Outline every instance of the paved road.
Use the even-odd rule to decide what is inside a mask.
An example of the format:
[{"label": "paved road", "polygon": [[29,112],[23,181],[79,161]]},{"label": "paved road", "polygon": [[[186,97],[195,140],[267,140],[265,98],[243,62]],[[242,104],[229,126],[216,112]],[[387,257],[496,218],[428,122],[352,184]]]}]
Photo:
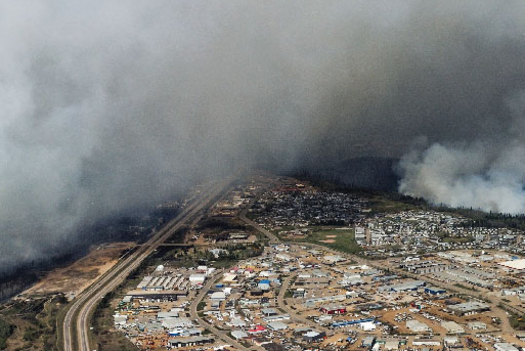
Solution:
[{"label": "paved road", "polygon": [[289,314],[292,320],[308,325],[316,330],[320,330],[326,332],[327,334],[332,333],[328,329],[323,327],[319,324],[300,315],[292,308],[289,305],[285,304],[284,298],[285,294],[289,287],[291,280],[298,274],[297,273],[290,275],[284,279],[279,292],[277,299],[278,306]]},{"label": "paved road", "polygon": [[[145,259],[162,243],[172,235],[177,230],[195,216],[231,184],[234,178],[229,178],[217,184],[211,185],[201,192],[200,194],[181,214],[171,221],[161,230],[135,252],[124,260],[120,262],[112,269],[102,276],[78,298],[72,304],[65,317],[63,327],[63,339],[65,351],[89,351],[95,349],[90,347],[89,332],[89,323],[91,314],[100,299],[115,288]],[[76,326],[77,338],[77,346],[73,344],[74,336],[73,326]]]},{"label": "paved road", "polygon": [[[221,340],[226,343],[232,345],[236,349],[241,350],[248,349],[242,345],[228,335],[229,331],[221,331],[216,328],[210,323],[208,323],[205,319],[200,317],[197,310],[199,304],[208,293],[216,280],[220,275],[223,271],[222,270],[209,277],[204,287],[200,290],[198,294],[192,302],[190,306],[190,316],[193,320],[197,320],[200,325],[208,329],[215,335],[217,339]],[[264,350],[261,348],[255,347],[251,347],[250,350]]]},{"label": "paved road", "polygon": [[[372,267],[383,270],[385,268],[399,275],[404,275],[419,280],[424,280],[433,284],[438,287],[444,288],[452,292],[474,297],[481,296],[486,300],[491,307],[493,314],[501,319],[501,323],[500,327],[502,333],[509,334],[515,332],[510,325],[506,312],[499,307],[499,304],[508,305],[498,297],[489,295],[485,293],[475,293],[469,290],[461,288],[449,283],[444,282],[425,276],[423,276],[394,267],[389,262],[377,261],[367,259],[341,251],[332,249],[325,246],[314,244],[313,243],[288,243],[293,245],[314,247],[315,248],[338,254],[362,265],[365,264]],[[277,236],[246,217],[246,210],[241,213],[240,218],[246,223],[250,225],[269,238],[271,244],[273,244],[281,242]],[[283,308],[292,315],[293,310],[284,305],[284,295],[287,288],[284,283],[279,294],[280,299],[279,306]],[[509,306],[522,313],[525,314],[525,310],[513,306]],[[294,315],[295,319],[302,318],[295,313]],[[285,281],[285,283],[289,283],[290,278]]]},{"label": "paved road", "polygon": [[[301,245],[313,247],[341,255],[358,263],[359,264],[364,264],[382,270],[387,269],[400,276],[407,276],[417,280],[423,280],[429,282],[438,287],[443,288],[451,292],[468,296],[475,298],[479,296],[483,297],[485,301],[489,304],[493,315],[499,317],[501,320],[500,328],[502,333],[508,334],[512,334],[514,331],[510,325],[506,312],[498,306],[501,303],[506,304],[498,297],[490,296],[483,292],[476,292],[458,287],[450,283],[443,282],[432,278],[403,270],[393,266],[389,262],[383,261],[376,261],[367,259],[319,245],[308,243],[301,243]],[[470,334],[476,334],[475,331]]]},{"label": "paved road", "polygon": [[239,216],[241,220],[253,227],[259,231],[263,234],[268,237],[270,245],[271,244],[276,244],[280,242],[280,239],[275,235],[258,224],[251,220],[246,217],[246,214],[247,210],[243,210]]}]

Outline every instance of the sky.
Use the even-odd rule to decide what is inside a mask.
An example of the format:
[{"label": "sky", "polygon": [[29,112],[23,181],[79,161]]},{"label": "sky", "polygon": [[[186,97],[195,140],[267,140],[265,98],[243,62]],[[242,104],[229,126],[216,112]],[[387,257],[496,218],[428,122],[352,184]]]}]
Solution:
[{"label": "sky", "polygon": [[213,1],[194,0],[146,1],[7,1],[0,2],[0,252],[0,266],[9,267],[65,249],[74,242],[79,226],[113,214],[166,201],[205,178],[221,174],[240,165],[269,164],[278,169],[320,169],[336,162],[362,156],[399,158],[400,192],[438,203],[509,213],[524,213],[525,138],[522,132],[525,122],[525,3],[521,1],[337,1]]}]

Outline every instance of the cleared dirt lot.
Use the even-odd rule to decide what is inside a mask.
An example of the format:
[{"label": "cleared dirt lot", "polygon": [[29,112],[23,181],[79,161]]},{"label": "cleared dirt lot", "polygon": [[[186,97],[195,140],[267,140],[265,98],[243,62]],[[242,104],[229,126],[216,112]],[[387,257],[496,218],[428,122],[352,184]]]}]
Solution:
[{"label": "cleared dirt lot", "polygon": [[48,273],[35,285],[22,293],[23,296],[40,295],[61,292],[68,296],[77,295],[87,287],[99,276],[103,274],[111,268],[117,261],[122,252],[135,246],[135,243],[127,242],[118,243],[104,244],[92,249],[88,255],[66,267],[54,269]]}]

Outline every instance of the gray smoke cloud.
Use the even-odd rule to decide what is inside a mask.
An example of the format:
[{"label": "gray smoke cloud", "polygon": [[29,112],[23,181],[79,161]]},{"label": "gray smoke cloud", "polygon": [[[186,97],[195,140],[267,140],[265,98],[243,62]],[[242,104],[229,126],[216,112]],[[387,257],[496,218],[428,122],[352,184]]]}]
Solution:
[{"label": "gray smoke cloud", "polygon": [[513,119],[504,139],[492,138],[470,142],[442,144],[436,143],[428,147],[420,146],[402,157],[399,165],[404,173],[399,188],[400,192],[414,196],[422,197],[436,204],[444,204],[455,207],[470,207],[487,211],[512,214],[525,214],[525,137],[522,133],[525,120],[525,93],[521,92],[509,99],[507,104],[511,115]]},{"label": "gray smoke cloud", "polygon": [[[409,152],[413,140],[425,135],[431,148],[404,158],[402,191],[437,201],[509,211],[521,206],[520,173],[521,132],[511,129],[523,120],[517,95],[525,86],[525,3],[518,1],[357,1],[135,1],[5,1],[0,2],[0,244],[0,264],[4,267],[45,255],[74,242],[78,227],[109,214],[162,201],[206,177],[228,171],[237,165],[267,163],[282,169],[323,167],[336,161],[361,156],[399,157]],[[508,191],[508,206],[497,201],[498,185]],[[450,167],[446,176],[431,182],[441,170],[439,164]],[[450,183],[457,189],[453,194],[440,189]],[[481,183],[487,191],[474,188]]]}]

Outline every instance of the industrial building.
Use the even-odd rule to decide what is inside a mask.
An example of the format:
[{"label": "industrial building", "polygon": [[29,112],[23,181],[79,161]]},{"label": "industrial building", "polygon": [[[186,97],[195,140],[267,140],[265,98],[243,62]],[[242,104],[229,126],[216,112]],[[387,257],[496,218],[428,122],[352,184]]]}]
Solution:
[{"label": "industrial building", "polygon": [[168,342],[168,346],[175,348],[203,345],[212,343],[215,341],[213,337],[205,336],[197,336],[199,337],[179,338],[169,339]]},{"label": "industrial building", "polygon": [[332,304],[328,304],[330,305],[325,305],[320,308],[320,311],[326,314],[344,314],[348,311],[346,311],[346,307],[342,305]]},{"label": "industrial building", "polygon": [[426,283],[425,281],[418,280],[416,281],[412,281],[405,283],[394,285],[381,286],[378,289],[379,292],[386,292],[390,291],[393,292],[397,292],[414,291],[421,287],[422,287],[427,284]]},{"label": "industrial building", "polygon": [[426,324],[414,319],[415,320],[408,320],[406,323],[406,327],[413,332],[417,333],[421,333],[430,332],[431,330],[429,326],[427,325]]},{"label": "industrial building", "polygon": [[485,312],[490,310],[490,306],[487,304],[476,301],[470,301],[468,302],[449,306],[449,309],[455,314],[461,316],[470,315]]},{"label": "industrial building", "polygon": [[442,321],[441,324],[442,327],[447,330],[447,333],[452,334],[461,334],[465,332],[464,328],[460,325],[457,323],[453,321]]},{"label": "industrial building", "polygon": [[433,295],[441,295],[446,293],[446,290],[441,288],[433,287],[425,287],[424,291],[426,294]]},{"label": "industrial building", "polygon": [[447,270],[450,267],[447,265],[442,263],[438,263],[431,260],[425,261],[419,261],[407,263],[403,263],[399,265],[400,268],[405,269],[410,272],[421,274],[425,274],[439,272]]},{"label": "industrial building", "polygon": [[525,272],[525,259],[520,259],[516,260],[512,260],[503,262],[501,262],[498,264],[508,270],[510,270],[514,272],[521,273]]}]

